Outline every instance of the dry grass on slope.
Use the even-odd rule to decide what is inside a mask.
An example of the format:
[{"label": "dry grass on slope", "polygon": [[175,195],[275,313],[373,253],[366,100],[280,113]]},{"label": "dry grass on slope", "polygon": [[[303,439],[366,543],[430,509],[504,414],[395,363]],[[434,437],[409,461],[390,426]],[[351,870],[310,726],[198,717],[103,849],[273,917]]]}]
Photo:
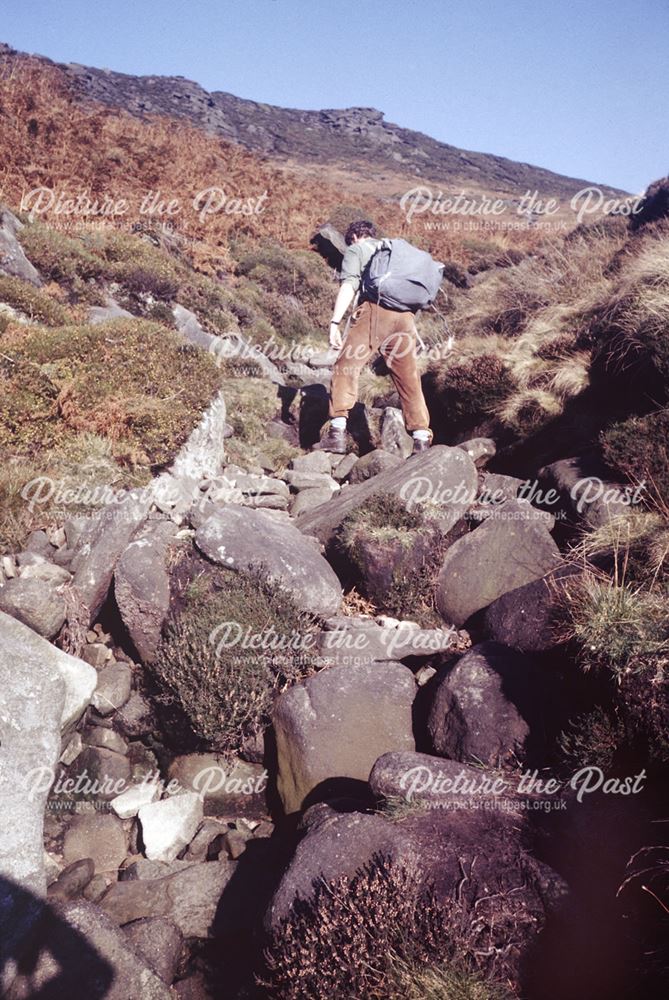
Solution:
[{"label": "dry grass on slope", "polygon": [[[41,186],[75,195],[85,191],[91,201],[126,199],[129,211],[119,217],[125,227],[152,218],[138,209],[149,191],[160,192],[161,201],[179,200],[180,209],[175,215],[155,215],[154,221],[169,222],[199,244],[194,249],[200,264],[216,269],[231,232],[273,237],[289,246],[304,246],[327,206],[341,202],[341,193],[334,187],[314,181],[299,187],[280,171],[241,148],[212,137],[199,130],[168,119],[154,118],[144,122],[97,105],[85,105],[72,98],[63,73],[28,58],[0,81],[0,144],[6,152],[0,171],[2,197],[16,207],[23,193]],[[192,204],[196,194],[214,186],[223,188],[228,198],[257,199],[267,191],[261,214],[226,214],[225,208],[200,220],[201,205]]]},{"label": "dry grass on slope", "polygon": [[[190,255],[198,268],[212,274],[230,262],[226,249],[231,234],[273,238],[290,248],[306,247],[313,230],[343,204],[359,205],[360,213],[373,218],[384,232],[412,240],[442,259],[475,266],[478,271],[491,266],[513,248],[527,249],[536,246],[540,235],[530,230],[491,229],[480,239],[467,239],[450,227],[448,216],[426,215],[409,225],[399,203],[402,194],[416,186],[416,176],[398,173],[383,177],[365,177],[363,184],[355,170],[348,174],[335,167],[309,171],[302,165],[274,163],[177,120],[155,116],[141,121],[119,111],[84,101],[69,90],[69,84],[63,72],[28,56],[14,60],[11,71],[0,72],[0,144],[6,153],[0,169],[0,192],[15,209],[24,193],[42,186],[71,195],[85,192],[92,201],[125,199],[130,205],[120,221],[125,228],[137,223],[165,222],[188,238]],[[226,214],[225,207],[203,219],[192,198],[211,187],[222,188],[228,198],[251,199],[247,214]],[[179,212],[151,216],[138,210],[148,192],[158,193],[163,204],[179,199]],[[266,191],[261,214],[252,211]],[[472,188],[472,198],[483,193]],[[59,224],[69,221],[61,214]]]},{"label": "dry grass on slope", "polygon": [[[484,275],[471,289],[454,295],[449,321],[457,339],[451,356],[432,365],[430,379],[439,394],[452,389],[453,377],[457,374],[456,390],[461,396],[463,382],[478,393],[482,368],[489,369],[495,358],[506,383],[491,397],[479,410],[478,417],[495,418],[504,429],[521,438],[529,436],[563,413],[566,402],[587,390],[591,379],[592,343],[583,338],[597,303],[613,299],[621,277],[611,270],[611,261],[627,244],[628,232],[624,221],[612,218],[574,231],[565,238],[547,240],[537,252],[514,266]],[[453,405],[446,405],[445,419]],[[629,265],[640,266],[637,257]]]}]

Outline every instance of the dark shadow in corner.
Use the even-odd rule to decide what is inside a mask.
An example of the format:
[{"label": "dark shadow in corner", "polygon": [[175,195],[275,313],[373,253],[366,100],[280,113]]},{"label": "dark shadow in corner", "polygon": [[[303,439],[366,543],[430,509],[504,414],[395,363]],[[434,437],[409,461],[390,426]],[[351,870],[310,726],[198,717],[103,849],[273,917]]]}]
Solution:
[{"label": "dark shadow in corner", "polygon": [[328,418],[329,396],[326,387],[320,383],[302,386],[299,413],[299,445],[304,449],[309,449],[319,441],[321,430]]},{"label": "dark shadow in corner", "polygon": [[2,876],[0,880],[0,989],[5,984],[9,962],[15,962],[19,976],[30,978],[38,970],[41,957],[48,953],[59,966],[57,973],[46,983],[32,985],[29,996],[34,1000],[102,1000],[107,994],[114,980],[114,969],[90,944],[84,936],[62,919],[55,908],[26,889]]}]

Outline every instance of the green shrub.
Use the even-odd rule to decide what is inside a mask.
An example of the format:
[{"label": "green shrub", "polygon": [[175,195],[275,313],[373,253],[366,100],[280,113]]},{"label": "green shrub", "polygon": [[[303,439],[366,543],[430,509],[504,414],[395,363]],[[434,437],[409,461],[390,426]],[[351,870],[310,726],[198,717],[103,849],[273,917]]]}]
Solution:
[{"label": "green shrub", "polygon": [[42,290],[19,278],[0,276],[0,300],[25,315],[31,320],[51,326],[63,325],[71,319],[68,310]]},{"label": "green shrub", "polygon": [[432,366],[425,375],[425,387],[435,422],[446,427],[473,426],[483,418],[492,415],[501,402],[510,396],[515,388],[515,380],[509,367],[496,355],[484,354],[458,364],[439,363]]},{"label": "green shrub", "polygon": [[115,280],[121,281],[126,291],[132,295],[149,295],[160,300],[171,300],[177,295],[179,288],[179,282],[175,274],[171,273],[169,268],[158,270],[153,270],[143,266],[129,265],[115,268]]},{"label": "green shrub", "polygon": [[613,425],[601,433],[601,442],[604,458],[611,467],[634,482],[645,482],[649,495],[669,506],[669,407],[642,417],[633,417]]},{"label": "green shrub", "polygon": [[[246,467],[255,463],[257,455],[261,453],[275,460],[280,466],[287,465],[289,460],[302,452],[284,440],[269,438],[267,432],[268,424],[280,414],[281,404],[275,387],[268,384],[267,380],[263,378],[228,376],[224,366],[222,384],[227,408],[228,418],[235,435],[226,441],[226,452],[231,461]],[[250,363],[240,359],[242,365]]]},{"label": "green shrub", "polygon": [[242,323],[237,314],[237,310],[243,314],[244,310],[243,306],[237,303],[236,295],[211,278],[195,272],[189,272],[180,279],[178,298],[179,302],[195,312],[202,325],[211,332],[216,333],[237,330]]},{"label": "green shrub", "polygon": [[417,890],[414,876],[378,854],[351,878],[314,882],[310,900],[298,900],[276,930],[265,956],[268,975],[264,985],[276,1000],[414,1000],[498,1000],[509,995],[478,970],[474,954],[477,932],[462,906],[440,906],[432,889]]},{"label": "green shrub", "polygon": [[[298,609],[287,595],[260,575],[248,575],[208,566],[195,571],[197,575],[169,616],[153,670],[160,683],[167,689],[186,717],[193,732],[212,749],[225,753],[239,750],[244,739],[265,727],[275,698],[281,691],[313,672],[308,640],[303,639],[315,629],[310,619]],[[231,644],[226,638],[226,622],[236,632],[269,636],[271,630],[288,643],[296,636],[301,637],[297,648],[254,650]]]}]

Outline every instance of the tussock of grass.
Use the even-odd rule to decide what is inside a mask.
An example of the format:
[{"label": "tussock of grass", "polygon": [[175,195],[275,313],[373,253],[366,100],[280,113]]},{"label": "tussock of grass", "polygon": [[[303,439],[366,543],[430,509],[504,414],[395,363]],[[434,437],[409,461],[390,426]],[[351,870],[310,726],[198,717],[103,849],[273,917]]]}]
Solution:
[{"label": "tussock of grass", "polygon": [[[443,623],[435,607],[435,584],[447,544],[446,540],[437,527],[431,523],[419,506],[409,511],[398,497],[380,493],[373,495],[361,506],[344,519],[337,532],[337,544],[364,580],[369,550],[377,550],[377,559],[389,559],[394,567],[390,584],[380,593],[369,592],[379,611],[400,619],[409,619],[427,627],[440,627]],[[430,539],[429,546],[424,544],[426,539]]]},{"label": "tussock of grass", "polygon": [[58,526],[63,519],[98,510],[108,492],[145,485],[150,478],[148,470],[132,470],[120,467],[112,453],[112,445],[108,438],[83,431],[65,438],[58,447],[41,454],[36,449],[35,456],[22,458],[10,457],[0,463],[0,551],[17,551],[31,530]]},{"label": "tussock of grass", "polygon": [[554,395],[563,400],[576,396],[585,391],[590,383],[590,367],[591,357],[589,352],[581,351],[568,356],[557,359],[556,365],[548,370],[548,380],[545,388]]},{"label": "tussock of grass", "polygon": [[584,533],[571,551],[571,557],[586,562],[610,560],[618,576],[653,587],[657,582],[661,583],[669,574],[669,521],[663,513],[630,507],[622,514],[609,520],[599,527]]},{"label": "tussock of grass", "polygon": [[444,963],[438,964],[421,964],[408,962],[395,953],[390,958],[391,967],[387,996],[388,1000],[511,1000],[511,994],[501,985],[491,982],[475,972],[461,969],[455,964]]},{"label": "tussock of grass", "polygon": [[353,552],[359,533],[363,532],[368,536],[384,539],[390,537],[403,536],[408,532],[420,528],[423,523],[423,517],[419,509],[409,511],[404,503],[398,498],[391,494],[377,493],[372,496],[362,505],[345,518],[338,531],[339,543],[346,549]]},{"label": "tussock of grass", "polygon": [[597,667],[609,669],[616,675],[629,670],[641,671],[658,658],[669,656],[669,605],[665,595],[646,591],[639,586],[632,585],[587,571],[577,583],[565,589],[566,633],[579,647],[582,666],[586,669]]},{"label": "tussock of grass", "polygon": [[520,438],[527,437],[535,433],[562,413],[562,405],[560,400],[550,392],[543,389],[526,389],[508,397],[497,410],[497,415],[502,425],[514,431]]},{"label": "tussock of grass", "polygon": [[636,256],[626,256],[614,291],[599,302],[591,311],[583,335],[584,339],[597,346],[598,359],[605,372],[627,381],[650,371],[662,380],[665,385],[669,382],[669,339],[666,332],[669,325],[669,243],[666,238],[648,238]]}]

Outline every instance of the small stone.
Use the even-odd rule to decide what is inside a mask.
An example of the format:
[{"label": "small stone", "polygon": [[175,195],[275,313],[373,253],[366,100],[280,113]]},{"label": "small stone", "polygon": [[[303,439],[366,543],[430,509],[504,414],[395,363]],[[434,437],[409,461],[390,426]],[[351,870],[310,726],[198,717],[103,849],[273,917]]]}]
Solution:
[{"label": "small stone", "polygon": [[318,487],[301,490],[297,493],[291,505],[291,514],[295,516],[329,501],[333,495],[332,490],[326,486],[324,487]]},{"label": "small stone", "polygon": [[56,548],[60,548],[66,545],[66,535],[64,530],[62,527],[58,527],[47,530],[47,536],[49,541],[52,546]]},{"label": "small stone", "polygon": [[434,667],[428,666],[427,665],[420,668],[415,675],[416,682],[420,688],[426,685],[432,677],[436,675],[437,671]]},{"label": "small stone", "polygon": [[461,443],[457,447],[466,452],[478,468],[485,466],[490,459],[495,456],[497,448],[494,439],[478,437]]},{"label": "small stone", "polygon": [[45,531],[41,530],[35,530],[30,533],[26,541],[25,550],[42,556],[46,559],[50,558],[52,554],[53,548]]},{"label": "small stone", "polygon": [[50,885],[58,879],[62,870],[62,865],[58,857],[46,850],[44,850],[44,870],[46,878],[46,886]]},{"label": "small stone", "polygon": [[108,715],[122,707],[129,699],[131,692],[132,672],[126,663],[115,663],[102,669],[99,674],[97,687],[92,698],[92,703],[95,709],[103,716]]},{"label": "small stone", "polygon": [[69,568],[75,556],[75,551],[67,547],[61,547],[53,554],[53,563],[59,566],[70,569]]},{"label": "small stone", "polygon": [[122,819],[127,819],[137,816],[141,808],[158,800],[160,796],[160,787],[157,782],[144,782],[128,789],[112,800],[110,804],[113,811]]},{"label": "small stone", "polygon": [[108,749],[120,754],[126,754],[128,749],[126,741],[117,733],[113,729],[101,726],[93,726],[85,731],[84,737],[87,745]]},{"label": "small stone", "polygon": [[148,780],[155,780],[160,773],[160,769],[157,758],[154,752],[147,747],[140,741],[133,741],[128,745],[127,757],[131,766],[131,774],[133,783],[138,784]]},{"label": "small stone", "polygon": [[375,622],[379,625],[383,627],[390,628],[397,628],[400,624],[400,620],[396,618],[389,616],[383,615],[379,615],[375,618]]},{"label": "small stone", "polygon": [[98,903],[107,891],[108,887],[108,883],[106,879],[103,875],[95,875],[83,891],[83,895],[86,900],[94,903]]},{"label": "small stone", "polygon": [[290,463],[290,469],[302,473],[320,473],[330,475],[334,456],[330,453],[322,451],[316,451],[294,458]]},{"label": "small stone", "polygon": [[14,559],[10,556],[2,556],[1,566],[4,574],[7,579],[13,579],[16,575],[16,565]]},{"label": "small stone", "polygon": [[137,691],[131,693],[130,697],[124,706],[120,709],[115,717],[115,723],[126,737],[134,739],[147,735],[153,731],[155,724],[155,720],[149,702]]},{"label": "small stone", "polygon": [[244,505],[255,509],[288,510],[289,500],[284,496],[276,495],[251,496],[245,498]]},{"label": "small stone", "polygon": [[30,579],[37,580],[57,586],[71,581],[71,574],[63,567],[55,565],[52,563],[43,563],[45,564],[31,565],[27,566],[21,569],[20,576],[21,580]]},{"label": "small stone", "polygon": [[65,602],[63,597],[52,584],[33,579],[27,579],[20,577],[8,581],[0,590],[0,609],[18,620],[45,638],[52,639],[58,634],[65,621]]},{"label": "small stone", "polygon": [[141,955],[151,969],[169,986],[175,977],[183,942],[183,935],[175,923],[164,916],[137,920],[125,926],[123,931],[132,948]]},{"label": "small stone", "polygon": [[86,857],[71,863],[61,872],[56,880],[49,885],[47,895],[49,901],[72,899],[82,894],[85,888],[91,881],[95,873],[95,866],[92,858]]},{"label": "small stone", "polygon": [[79,777],[84,785],[84,794],[78,797],[86,797],[86,779],[91,782],[96,782],[99,790],[95,793],[94,800],[108,801],[116,797],[126,789],[130,776],[130,764],[126,757],[113,751],[101,748],[88,746],[82,751],[68,776],[76,781]]},{"label": "small stone", "polygon": [[192,792],[185,792],[169,798],[143,806],[139,811],[139,820],[141,824],[146,856],[150,860],[173,861],[184,847],[188,845],[193,838],[203,818],[203,804],[200,796]]},{"label": "small stone", "polygon": [[[98,669],[102,668],[107,661],[111,656],[111,650],[107,647],[95,641],[89,641],[89,644],[84,647],[81,654],[81,658],[91,665]],[[97,641],[97,635],[94,634]],[[88,635],[92,634],[89,631]]]},{"label": "small stone", "polygon": [[411,455],[413,450],[413,440],[411,435],[407,432],[401,410],[394,407],[386,407],[381,418],[381,447],[386,451],[392,454],[396,454],[405,459]]},{"label": "small stone", "polygon": [[353,468],[356,464],[358,460],[358,456],[354,453],[349,453],[342,458],[334,467],[332,473],[333,478],[338,482],[341,483],[348,478]]},{"label": "small stone", "polygon": [[335,481],[329,473],[304,472],[290,470],[286,472],[286,480],[293,489],[297,491],[304,489],[320,487],[328,487],[333,493],[337,492],[340,488],[339,484]]},{"label": "small stone", "polygon": [[115,873],[127,855],[127,843],[126,834],[120,819],[110,813],[89,813],[76,816],[66,832],[63,847],[63,857],[67,865],[82,859],[90,859],[95,867],[95,872],[99,874],[103,872]]},{"label": "small stone", "polygon": [[60,763],[67,767],[72,764],[81,752],[83,748],[83,741],[81,736],[77,731],[73,736],[62,753],[59,759]]},{"label": "small stone", "polygon": [[[210,856],[210,847],[216,839],[224,836],[228,831],[228,825],[224,821],[212,818],[205,818],[195,836],[191,842],[185,855],[184,860],[199,862],[207,860]],[[220,848],[214,853],[218,854]]]},{"label": "small stone", "polygon": [[240,831],[229,830],[225,836],[224,841],[226,850],[228,855],[232,860],[237,860],[243,854],[246,849],[247,840]]},{"label": "small stone", "polygon": [[42,554],[25,550],[18,553],[15,558],[17,566],[21,568],[31,566],[41,566],[46,565],[48,560]]}]

